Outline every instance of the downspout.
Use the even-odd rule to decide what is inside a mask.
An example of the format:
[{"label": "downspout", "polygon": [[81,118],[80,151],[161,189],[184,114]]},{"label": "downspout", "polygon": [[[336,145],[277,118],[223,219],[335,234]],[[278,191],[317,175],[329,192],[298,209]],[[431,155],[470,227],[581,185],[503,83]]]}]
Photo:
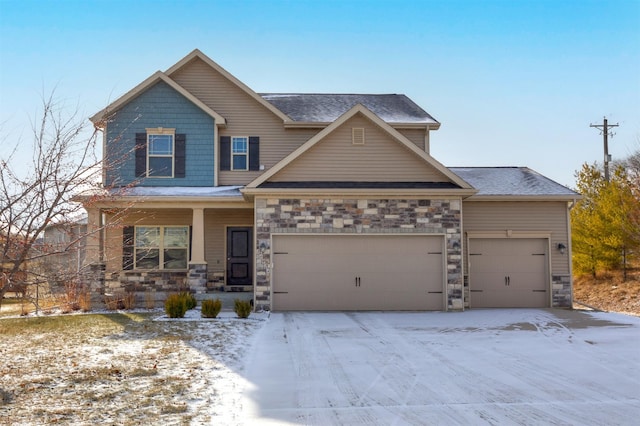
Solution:
[{"label": "downspout", "polygon": [[218,181],[220,170],[219,147],[218,140],[218,136],[219,132],[218,125],[214,120],[214,130],[213,139],[214,161],[214,179],[213,186],[216,187],[218,186]]},{"label": "downspout", "polygon": [[424,141],[425,148],[425,152],[430,155],[430,126],[428,123],[426,126]]},{"label": "downspout", "polygon": [[567,244],[568,248],[567,253],[568,253],[569,271],[569,275],[571,292],[570,297],[571,307],[573,307],[574,297],[573,269],[572,264],[572,252],[573,254],[572,245],[571,220],[570,212],[575,205],[577,201],[575,199],[568,203],[567,214],[567,233],[568,239]]}]

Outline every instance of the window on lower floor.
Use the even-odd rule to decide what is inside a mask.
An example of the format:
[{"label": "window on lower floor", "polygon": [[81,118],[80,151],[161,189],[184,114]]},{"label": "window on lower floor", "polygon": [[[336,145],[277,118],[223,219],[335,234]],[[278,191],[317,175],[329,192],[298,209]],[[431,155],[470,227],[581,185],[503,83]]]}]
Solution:
[{"label": "window on lower floor", "polygon": [[136,269],[186,269],[188,264],[189,226],[135,226],[134,260]]}]

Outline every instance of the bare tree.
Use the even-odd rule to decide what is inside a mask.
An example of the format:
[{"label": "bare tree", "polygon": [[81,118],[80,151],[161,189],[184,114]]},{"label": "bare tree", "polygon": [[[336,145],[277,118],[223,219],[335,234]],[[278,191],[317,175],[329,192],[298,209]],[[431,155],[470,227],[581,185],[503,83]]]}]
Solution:
[{"label": "bare tree", "polygon": [[[85,235],[81,232],[70,232],[68,237],[53,244],[42,239],[46,228],[54,225],[64,229],[69,226],[69,230],[84,214],[83,206],[72,198],[88,191],[94,191],[96,199],[107,197],[109,192],[101,186],[102,168],[107,167],[97,155],[96,150],[101,136],[88,120],[80,118],[77,110],[68,114],[62,104],[58,104],[53,93],[48,97],[42,97],[42,110],[32,127],[30,146],[32,150],[30,162],[18,159],[17,148],[24,149],[25,143],[15,144],[15,149],[7,155],[0,153],[0,302],[7,291],[26,291],[33,286],[37,287],[51,278],[51,257],[76,249]],[[78,269],[60,268],[55,272],[63,282],[77,280]]]}]

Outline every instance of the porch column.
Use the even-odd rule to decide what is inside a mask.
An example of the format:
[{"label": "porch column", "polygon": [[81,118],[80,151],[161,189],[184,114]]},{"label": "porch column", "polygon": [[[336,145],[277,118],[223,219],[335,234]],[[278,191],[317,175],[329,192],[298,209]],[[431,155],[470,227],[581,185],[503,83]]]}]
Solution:
[{"label": "porch column", "polygon": [[204,236],[205,232],[204,225],[204,208],[193,208],[191,244],[191,257],[189,263],[188,283],[190,290],[196,293],[202,293],[206,292],[207,280],[207,264],[205,258],[205,249]]},{"label": "porch column", "polygon": [[191,256],[190,263],[197,264],[206,264],[205,257],[204,226],[204,208],[194,208],[193,210],[192,227]]},{"label": "porch column", "polygon": [[102,222],[102,211],[98,208],[86,208],[88,217],[86,233],[83,238],[85,239],[84,244],[79,250],[85,250],[85,254],[84,261],[80,268],[82,284],[89,293],[92,301],[101,302],[105,284],[105,269],[103,247],[103,239],[104,225]]},{"label": "porch column", "polygon": [[98,263],[102,260],[101,233],[102,235],[101,211],[97,208],[86,208],[88,217],[87,226],[85,248],[86,251],[85,256],[85,265],[88,265]]}]

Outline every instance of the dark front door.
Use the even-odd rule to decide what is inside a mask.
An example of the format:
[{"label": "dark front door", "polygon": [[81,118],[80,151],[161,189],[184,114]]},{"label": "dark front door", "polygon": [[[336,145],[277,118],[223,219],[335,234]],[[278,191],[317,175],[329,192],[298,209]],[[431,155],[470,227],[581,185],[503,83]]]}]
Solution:
[{"label": "dark front door", "polygon": [[227,274],[226,285],[253,285],[252,273],[253,271],[252,256],[252,227],[229,227],[227,230]]}]

